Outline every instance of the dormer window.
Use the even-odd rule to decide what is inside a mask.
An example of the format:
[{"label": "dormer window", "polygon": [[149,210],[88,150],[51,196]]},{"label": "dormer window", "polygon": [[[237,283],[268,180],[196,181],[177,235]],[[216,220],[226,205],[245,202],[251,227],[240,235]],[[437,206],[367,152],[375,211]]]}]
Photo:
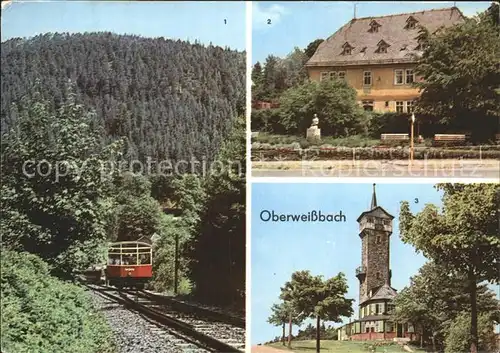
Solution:
[{"label": "dormer window", "polygon": [[426,47],[426,43],[423,39],[419,39],[418,41],[418,45],[415,48],[415,50],[424,51]]},{"label": "dormer window", "polygon": [[418,22],[413,16],[410,16],[406,21],[405,29],[409,30],[410,29],[415,29]]},{"label": "dormer window", "polygon": [[345,55],[351,55],[351,54],[353,47],[347,42],[345,43],[344,44],[342,48],[343,48],[342,54]]},{"label": "dormer window", "polygon": [[377,47],[376,53],[387,53],[387,50],[390,45],[383,40],[381,40],[377,45],[378,49]]},{"label": "dormer window", "polygon": [[368,31],[368,32],[373,33],[375,33],[379,31],[379,29],[381,26],[377,21],[373,20],[370,23],[370,27]]}]

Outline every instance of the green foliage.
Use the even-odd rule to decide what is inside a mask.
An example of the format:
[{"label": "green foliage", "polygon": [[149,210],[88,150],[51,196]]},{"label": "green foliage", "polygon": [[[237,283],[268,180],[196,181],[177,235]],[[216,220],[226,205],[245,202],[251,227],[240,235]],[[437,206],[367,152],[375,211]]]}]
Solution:
[{"label": "green foliage", "polygon": [[181,160],[190,161],[192,156],[199,161],[212,161],[231,128],[231,118],[245,111],[245,53],[210,45],[206,46],[185,41],[160,38],[150,38],[101,32],[84,34],[48,33],[28,39],[14,38],[1,43],[2,74],[1,117],[2,131],[17,129],[17,113],[11,109],[11,103],[18,103],[20,98],[26,95],[33,97],[32,83],[38,78],[41,83],[41,92],[51,107],[59,107],[65,96],[65,84],[69,78],[76,83],[76,96],[77,102],[95,110],[97,123],[104,128],[99,136],[103,144],[122,136],[127,140],[126,161],[137,160],[146,163],[148,156],[154,161],[170,160],[174,163]]},{"label": "green foliage", "polygon": [[302,49],[295,47],[293,51],[284,58],[279,58],[272,55],[268,56],[263,66],[259,62],[255,64],[252,70],[252,100],[260,100],[269,101],[276,100],[282,92],[289,88],[302,83],[307,79],[307,73],[304,65],[308,58]]},{"label": "green foliage", "polygon": [[399,226],[402,240],[415,246],[416,250],[421,252],[437,264],[466,279],[466,285],[465,290],[469,295],[471,318],[471,351],[477,350],[478,338],[477,334],[478,290],[477,283],[486,280],[496,283],[499,281],[497,265],[500,261],[499,217],[500,191],[500,184],[440,184],[436,187],[443,191],[443,209],[441,213],[436,205],[427,204],[422,211],[415,215],[410,212],[408,202],[404,201],[401,205],[400,220]]},{"label": "green foliage", "polygon": [[412,244],[427,257],[439,264],[447,265],[464,274],[471,272],[480,279],[498,281],[496,264],[499,260],[500,246],[498,216],[498,205],[500,201],[500,186],[496,184],[439,184],[438,188],[444,191],[443,200],[443,210],[441,214],[435,205],[426,205],[424,209],[416,215],[410,214],[408,202],[403,202],[401,206],[400,221],[401,237],[404,242]]},{"label": "green foliage", "polygon": [[319,119],[319,126],[322,130],[322,134],[334,136],[347,136],[351,134],[356,134],[360,127],[364,112],[361,107],[357,104],[356,97],[356,91],[343,80],[339,80],[333,79],[320,82],[309,82],[299,86],[294,87],[284,92],[280,99],[281,120],[280,122],[285,128],[288,133],[298,133],[305,134],[306,130],[310,125],[315,113]]},{"label": "green foliage", "polygon": [[279,326],[285,323],[289,323],[290,315],[291,313],[292,320],[292,324],[296,325],[300,325],[304,318],[299,315],[300,313],[296,312],[295,308],[291,304],[287,302],[282,302],[278,304],[273,304],[271,308],[272,313],[268,319],[267,322],[276,326]]},{"label": "green foliage", "polygon": [[[464,312],[455,318],[449,328],[446,337],[445,348],[444,352],[446,353],[467,352],[471,344],[470,327],[471,321],[470,314]],[[478,326],[479,338],[478,349],[482,352],[491,352],[495,351],[496,345],[496,337],[494,329],[494,324],[488,314],[483,314],[478,317]]]},{"label": "green foliage", "polygon": [[304,53],[309,60],[314,54],[321,43],[324,42],[324,39],[317,39],[307,44],[309,45],[305,48]]},{"label": "green foliage", "polygon": [[55,266],[55,271],[64,274],[87,267],[91,263],[98,261],[102,256],[103,246],[106,238],[105,227],[106,210],[102,201],[110,189],[111,176],[104,172],[103,167],[108,160],[113,160],[117,154],[119,142],[102,148],[92,114],[87,112],[81,105],[76,105],[71,89],[67,90],[67,98],[58,111],[51,111],[49,103],[37,96],[34,100],[24,99],[21,104],[23,108],[19,116],[19,130],[13,131],[2,139],[2,187],[1,204],[4,215],[1,220],[1,229],[5,232],[1,243],[8,248],[26,251],[37,254]]},{"label": "green foliage", "polygon": [[91,300],[86,292],[77,286],[63,282],[51,276],[48,265],[35,255],[11,251],[3,249],[1,259],[1,304],[2,312],[1,333],[2,351],[21,353],[46,352],[63,353],[67,352],[82,353],[108,353],[115,352],[112,333],[104,318],[92,308]]},{"label": "green foliage", "polygon": [[[340,273],[336,276],[325,280],[320,276],[312,276],[309,271],[297,271],[292,274],[292,278],[281,289],[280,299],[290,304],[299,315],[300,318],[308,317],[317,319],[317,324],[316,329],[318,333],[320,329],[320,320],[336,322],[342,322],[341,317],[350,317],[353,313],[352,305],[355,300],[344,298],[348,290],[347,280],[344,274]],[[316,346],[319,347],[319,341]]]},{"label": "green foliage", "polygon": [[[465,22],[430,34],[422,29],[421,35],[422,41],[427,44],[422,57],[419,62],[415,72],[425,79],[415,85],[423,90],[417,106],[417,111],[442,117],[443,121],[473,132],[473,137],[478,136],[483,139],[498,131],[498,119],[500,115],[499,94],[497,89],[500,85],[500,68],[498,64],[498,53],[500,49],[500,41],[496,40],[498,36],[498,26],[494,24],[488,11],[473,18],[467,18]],[[492,5],[490,12],[496,7]]]},{"label": "green foliage", "polygon": [[244,117],[238,117],[235,121],[233,131],[223,146],[217,159],[227,166],[232,166],[216,173],[210,174],[204,182],[203,186],[206,193],[206,201],[200,216],[199,230],[196,235],[188,245],[190,258],[197,260],[191,263],[192,278],[199,296],[208,301],[223,303],[234,303],[240,306],[244,306],[245,280],[245,211],[246,137],[245,121]]},{"label": "green foliage", "polygon": [[277,108],[270,109],[252,110],[251,115],[251,131],[268,132],[276,134],[285,134],[287,130],[282,124],[280,115],[281,109]]},{"label": "green foliage", "polygon": [[[423,341],[433,340],[435,345],[442,347],[448,331],[453,327],[455,319],[464,313],[470,313],[470,296],[468,292],[468,282],[466,276],[459,275],[433,262],[428,262],[420,269],[418,274],[411,278],[410,286],[404,288],[394,300],[395,308],[393,315],[393,320],[401,322],[412,322],[419,333],[424,335]],[[495,297],[495,293],[488,289],[484,283],[477,283],[477,311],[482,315],[487,315],[492,320],[500,321],[499,301]]]}]

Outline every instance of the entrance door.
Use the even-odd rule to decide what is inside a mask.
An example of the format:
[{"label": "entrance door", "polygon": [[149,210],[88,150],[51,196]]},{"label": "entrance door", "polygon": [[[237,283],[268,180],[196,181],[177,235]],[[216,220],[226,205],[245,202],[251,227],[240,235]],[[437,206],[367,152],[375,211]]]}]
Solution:
[{"label": "entrance door", "polygon": [[397,325],[397,337],[403,337],[403,325],[399,323]]}]

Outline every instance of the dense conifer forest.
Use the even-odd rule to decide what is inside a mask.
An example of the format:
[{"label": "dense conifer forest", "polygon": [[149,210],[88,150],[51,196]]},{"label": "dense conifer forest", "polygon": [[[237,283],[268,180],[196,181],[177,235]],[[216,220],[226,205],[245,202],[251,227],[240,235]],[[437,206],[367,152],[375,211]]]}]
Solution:
[{"label": "dense conifer forest", "polygon": [[222,141],[228,135],[234,117],[243,113],[245,104],[245,54],[217,46],[158,38],[144,38],[137,36],[108,33],[86,33],[82,34],[48,33],[28,39],[15,38],[1,44],[1,90],[1,125],[3,133],[15,126],[21,105],[14,106],[24,96],[31,96],[38,89],[55,109],[64,101],[68,79],[76,86],[76,102],[95,110],[99,123],[104,129],[102,142],[107,143],[118,137],[126,137],[126,158],[130,160],[137,159],[143,161],[148,157],[154,160],[189,160],[193,157],[199,160],[213,160]]}]

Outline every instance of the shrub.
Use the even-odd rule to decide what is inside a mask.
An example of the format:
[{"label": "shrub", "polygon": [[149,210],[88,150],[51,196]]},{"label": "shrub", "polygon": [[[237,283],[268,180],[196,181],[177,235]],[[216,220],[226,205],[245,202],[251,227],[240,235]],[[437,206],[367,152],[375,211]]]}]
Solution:
[{"label": "shrub", "polygon": [[38,257],[31,254],[2,250],[1,299],[2,314],[1,333],[2,351],[20,353],[45,352],[62,353],[66,352],[79,353],[103,353],[114,352],[114,345],[111,331],[104,318],[93,309],[89,295],[82,289],[77,286],[59,280],[49,275],[49,266]]},{"label": "shrub", "polygon": [[[455,318],[449,327],[446,333],[445,344],[445,353],[466,352],[470,350],[470,332],[471,320],[470,313],[464,312]],[[479,345],[478,350],[488,352],[495,350],[495,344],[494,321],[490,318],[488,314],[480,314],[478,317],[478,327]]]},{"label": "shrub", "polygon": [[[404,160],[409,158],[409,148],[360,148],[316,146],[306,149],[298,149],[291,145],[278,147],[270,145],[254,145],[252,151],[252,160],[335,160],[351,160],[354,158],[358,160]],[[479,159],[479,150],[475,149],[468,150],[460,149],[449,150],[434,148],[421,148],[415,150],[414,159]],[[500,159],[500,150],[487,150],[482,152],[482,158],[487,159]]]}]

